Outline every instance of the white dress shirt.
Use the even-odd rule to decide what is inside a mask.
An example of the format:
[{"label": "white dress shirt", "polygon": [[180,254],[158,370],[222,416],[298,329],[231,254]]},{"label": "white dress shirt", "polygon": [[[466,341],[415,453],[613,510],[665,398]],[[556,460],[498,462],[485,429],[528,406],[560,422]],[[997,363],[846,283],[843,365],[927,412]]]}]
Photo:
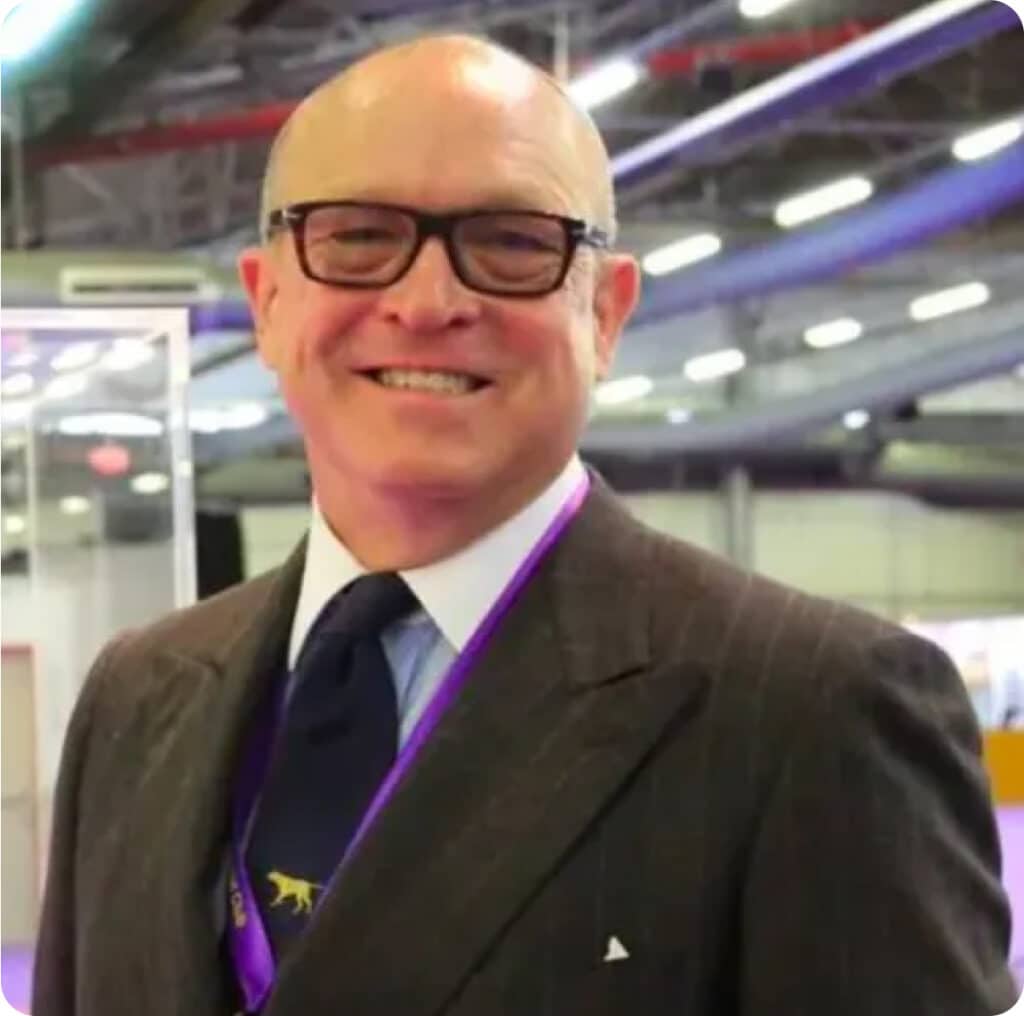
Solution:
[{"label": "white dress shirt", "polygon": [[[585,475],[583,465],[575,454],[562,472],[546,490],[520,512],[456,554],[434,564],[400,572],[421,606],[419,610],[383,630],[381,641],[394,678],[400,724],[400,744],[404,744],[456,658]],[[293,667],[303,643],[320,610],[337,591],[367,571],[332,532],[314,500],[301,586],[291,631],[288,665]]]}]

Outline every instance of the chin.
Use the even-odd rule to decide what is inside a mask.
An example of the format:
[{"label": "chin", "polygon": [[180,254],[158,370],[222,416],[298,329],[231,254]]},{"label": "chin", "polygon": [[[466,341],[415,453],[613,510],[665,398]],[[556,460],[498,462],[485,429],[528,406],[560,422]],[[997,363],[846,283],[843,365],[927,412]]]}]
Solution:
[{"label": "chin", "polygon": [[487,484],[488,471],[481,468],[481,463],[460,462],[451,457],[427,454],[413,455],[394,455],[386,459],[376,458],[370,465],[371,482],[381,490],[406,491],[432,497],[460,497]]}]

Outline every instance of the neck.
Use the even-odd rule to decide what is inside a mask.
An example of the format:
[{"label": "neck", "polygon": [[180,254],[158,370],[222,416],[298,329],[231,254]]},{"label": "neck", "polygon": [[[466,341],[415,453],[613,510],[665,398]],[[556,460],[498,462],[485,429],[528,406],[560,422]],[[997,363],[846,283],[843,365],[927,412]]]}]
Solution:
[{"label": "neck", "polygon": [[516,514],[544,491],[551,481],[552,477],[531,486],[512,490],[505,488],[498,497],[491,491],[470,493],[402,486],[348,486],[340,490],[333,484],[315,485],[317,502],[330,528],[359,562],[370,571],[399,571],[429,565],[457,553]]}]

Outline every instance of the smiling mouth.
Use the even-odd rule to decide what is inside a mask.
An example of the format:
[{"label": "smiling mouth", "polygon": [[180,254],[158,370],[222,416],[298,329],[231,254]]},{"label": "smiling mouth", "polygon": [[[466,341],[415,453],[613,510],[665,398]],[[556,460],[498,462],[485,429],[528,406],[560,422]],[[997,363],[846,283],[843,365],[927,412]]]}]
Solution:
[{"label": "smiling mouth", "polygon": [[473,375],[454,372],[388,368],[359,372],[384,388],[448,396],[455,396],[471,394],[489,385],[488,381]]}]

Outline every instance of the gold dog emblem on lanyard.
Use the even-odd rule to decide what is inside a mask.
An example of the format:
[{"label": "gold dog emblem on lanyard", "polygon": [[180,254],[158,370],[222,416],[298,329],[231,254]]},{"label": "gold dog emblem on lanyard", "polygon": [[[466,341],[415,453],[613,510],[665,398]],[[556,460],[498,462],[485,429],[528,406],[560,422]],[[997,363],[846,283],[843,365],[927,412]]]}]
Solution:
[{"label": "gold dog emblem on lanyard", "polygon": [[291,898],[294,902],[293,914],[306,913],[312,913],[312,895],[314,890],[324,888],[322,884],[314,883],[305,880],[294,878],[277,871],[272,871],[266,876],[277,890],[277,895],[271,904],[272,908],[283,904]]}]

